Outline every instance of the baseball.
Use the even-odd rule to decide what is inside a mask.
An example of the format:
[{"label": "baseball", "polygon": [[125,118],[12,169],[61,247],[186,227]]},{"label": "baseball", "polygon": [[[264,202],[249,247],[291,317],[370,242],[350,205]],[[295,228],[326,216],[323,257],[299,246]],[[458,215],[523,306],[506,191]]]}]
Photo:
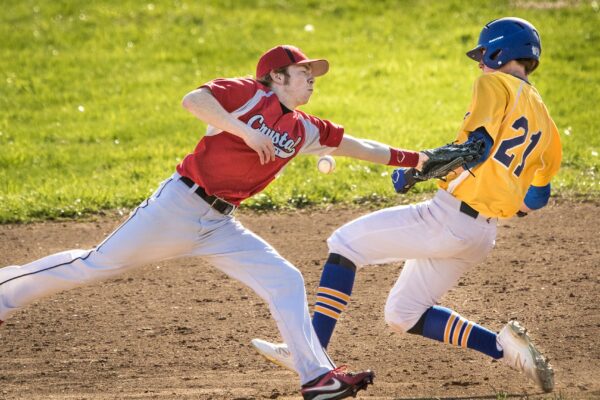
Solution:
[{"label": "baseball", "polygon": [[320,172],[326,174],[328,174],[334,171],[336,164],[335,159],[331,156],[328,155],[320,157],[317,163],[317,167]]}]

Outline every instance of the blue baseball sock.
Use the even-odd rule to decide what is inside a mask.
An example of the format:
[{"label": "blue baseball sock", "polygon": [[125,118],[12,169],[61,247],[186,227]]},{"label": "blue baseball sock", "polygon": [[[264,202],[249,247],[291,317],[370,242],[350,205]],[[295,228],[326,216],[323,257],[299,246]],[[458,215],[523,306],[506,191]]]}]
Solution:
[{"label": "blue baseball sock", "polygon": [[339,317],[346,307],[350,299],[355,277],[356,267],[351,261],[342,256],[332,253],[328,258],[323,269],[317,295],[312,322],[313,326],[321,344],[325,348],[327,348]]},{"label": "blue baseball sock", "polygon": [[418,334],[428,338],[462,347],[474,349],[496,359],[503,357],[503,351],[499,349],[496,343],[497,334],[471,321],[467,320],[452,310],[438,306],[433,306],[426,311],[414,327],[409,330],[408,333]]}]

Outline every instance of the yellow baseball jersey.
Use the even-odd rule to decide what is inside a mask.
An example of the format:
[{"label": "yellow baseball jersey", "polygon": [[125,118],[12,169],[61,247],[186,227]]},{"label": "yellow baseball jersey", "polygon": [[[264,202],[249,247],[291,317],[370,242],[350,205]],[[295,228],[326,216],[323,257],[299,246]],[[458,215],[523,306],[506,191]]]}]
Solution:
[{"label": "yellow baseball jersey", "polygon": [[472,101],[456,140],[460,144],[467,140],[469,133],[483,126],[494,141],[487,160],[472,169],[474,177],[467,171],[449,175],[446,181],[440,181],[440,186],[484,215],[490,217],[509,218],[515,215],[521,206],[530,185],[541,186],[547,185],[558,171],[562,156],[562,151],[558,130],[536,89],[528,83],[514,76],[500,72],[481,75],[474,84]]}]

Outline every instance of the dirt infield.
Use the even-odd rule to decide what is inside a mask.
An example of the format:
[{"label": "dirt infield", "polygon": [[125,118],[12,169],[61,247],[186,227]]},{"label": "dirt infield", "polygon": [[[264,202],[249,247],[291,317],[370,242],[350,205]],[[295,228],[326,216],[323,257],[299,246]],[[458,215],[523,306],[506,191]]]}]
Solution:
[{"label": "dirt infield", "polygon": [[[18,313],[0,328],[0,399],[299,399],[296,375],[264,362],[248,345],[252,338],[278,339],[278,334],[265,304],[249,290],[198,259],[185,259],[146,266],[112,280],[49,297]],[[600,399],[600,203],[557,201],[543,211],[526,218],[500,222],[497,245],[489,258],[461,280],[458,286],[443,299],[443,304],[497,331],[508,319],[517,318],[525,325],[540,348],[551,358],[556,372],[556,393],[544,397],[517,372],[474,351],[459,349],[411,335],[400,336],[385,328],[382,305],[401,268],[401,263],[367,268],[358,273],[352,302],[340,321],[329,352],[333,359],[356,368],[372,368],[377,374],[375,385],[360,398],[383,399],[425,398],[454,398],[495,399],[498,392],[531,398]],[[244,224],[269,241],[304,273],[311,304],[326,252],[325,238],[339,225],[365,212],[334,207],[327,210],[261,214],[243,213],[238,216]],[[120,223],[115,218],[103,217],[93,221],[0,226],[0,265],[19,264],[65,249],[92,247]]]}]

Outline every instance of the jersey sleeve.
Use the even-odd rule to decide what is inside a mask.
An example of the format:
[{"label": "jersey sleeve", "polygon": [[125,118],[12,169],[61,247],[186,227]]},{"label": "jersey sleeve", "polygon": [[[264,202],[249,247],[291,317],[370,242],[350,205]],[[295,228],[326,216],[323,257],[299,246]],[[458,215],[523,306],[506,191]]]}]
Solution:
[{"label": "jersey sleeve", "polygon": [[323,120],[310,115],[303,115],[302,120],[305,130],[306,138],[303,146],[300,151],[301,154],[314,154],[323,155],[332,151],[340,145],[344,134],[344,128],[341,126],[327,120]]},{"label": "jersey sleeve", "polygon": [[209,89],[218,102],[221,104],[226,111],[231,112],[235,111],[245,104],[248,100],[252,98],[258,89],[258,83],[252,79],[238,78],[232,79],[216,79],[206,83],[199,87]]},{"label": "jersey sleeve", "polygon": [[535,186],[544,186],[548,185],[559,170],[562,158],[562,148],[560,140],[560,136],[557,127],[552,123],[552,137],[549,145],[542,155],[543,166],[535,172],[533,180],[531,184]]},{"label": "jersey sleeve", "polygon": [[483,126],[494,141],[499,132],[500,128],[509,100],[509,94],[508,90],[497,77],[492,74],[486,74],[479,77],[474,84],[472,99],[468,112],[464,119],[462,132],[472,132]]}]

